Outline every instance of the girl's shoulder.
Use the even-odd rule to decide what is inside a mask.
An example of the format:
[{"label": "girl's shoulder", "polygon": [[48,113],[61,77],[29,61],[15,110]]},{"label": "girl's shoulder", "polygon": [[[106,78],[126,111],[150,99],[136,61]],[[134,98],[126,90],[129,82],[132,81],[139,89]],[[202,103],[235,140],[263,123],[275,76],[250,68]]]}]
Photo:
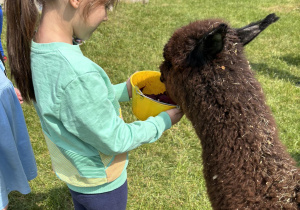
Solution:
[{"label": "girl's shoulder", "polygon": [[68,73],[83,74],[87,72],[96,71],[94,72],[101,70],[101,67],[96,64],[88,58],[84,56],[84,55],[78,45],[72,45],[65,43],[59,42],[43,44],[32,42],[31,55],[32,66],[39,70],[43,71],[44,67],[47,68],[52,68],[52,72],[53,71],[60,74],[62,71]]},{"label": "girl's shoulder", "polygon": [[81,53],[72,52],[74,53],[68,53],[64,54],[64,58],[70,66],[73,72],[80,75],[88,73],[103,71],[103,69],[97,64],[84,55],[80,52]]},{"label": "girl's shoulder", "polygon": [[92,77],[100,77],[105,80],[108,80],[106,74],[102,68],[94,62],[85,56],[78,45],[72,45],[65,43],[55,43],[43,44],[33,43],[31,53],[31,66],[34,78],[37,78],[32,82],[37,83],[41,83],[41,80],[45,80],[44,83],[55,84],[63,89],[69,84],[73,81],[75,81],[82,77],[86,77],[88,74]]}]

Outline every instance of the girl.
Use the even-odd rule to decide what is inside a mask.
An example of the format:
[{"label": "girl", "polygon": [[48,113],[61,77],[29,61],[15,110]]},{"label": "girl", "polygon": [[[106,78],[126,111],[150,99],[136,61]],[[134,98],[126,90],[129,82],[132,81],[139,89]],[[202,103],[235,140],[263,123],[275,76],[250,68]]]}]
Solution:
[{"label": "girl", "polygon": [[18,191],[23,194],[28,194],[31,190],[28,181],[34,179],[37,175],[37,169],[35,160],[27,129],[22,109],[18,98],[16,94],[17,89],[14,89],[13,85],[9,79],[5,76],[5,68],[2,60],[2,56],[0,54],[0,132],[0,204],[0,210],[6,210],[8,207],[8,194],[12,191]]},{"label": "girl", "polygon": [[83,55],[78,45],[72,45],[72,37],[74,36],[82,40],[87,40],[97,28],[101,22],[107,20],[107,7],[116,4],[116,0],[43,0],[41,20],[36,33],[34,33],[38,13],[33,0],[10,0],[6,2],[7,16],[8,57],[15,60],[9,59],[12,74],[18,86],[25,101],[33,100],[43,131],[50,154],[54,171],[58,177],[66,183],[70,190],[74,203],[75,209],[125,209],[127,201],[127,176],[126,169],[128,162],[128,151],[132,150],[143,144],[155,142],[162,134],[166,130],[181,119],[183,113],[176,108],[149,118],[145,121],[138,121],[131,123],[125,123],[122,119],[119,102],[130,100],[132,87],[129,79],[124,83],[112,85],[107,75],[103,69]]}]

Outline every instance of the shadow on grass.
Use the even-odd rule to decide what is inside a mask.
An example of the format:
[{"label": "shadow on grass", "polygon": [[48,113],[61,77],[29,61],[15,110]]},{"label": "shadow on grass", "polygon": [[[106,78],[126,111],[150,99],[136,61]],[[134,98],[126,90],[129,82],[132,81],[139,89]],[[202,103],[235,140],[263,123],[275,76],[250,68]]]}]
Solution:
[{"label": "shadow on grass", "polygon": [[300,66],[300,55],[296,55],[288,54],[289,55],[282,56],[281,59],[284,60],[287,64],[296,66]]},{"label": "shadow on grass", "polygon": [[46,210],[44,209],[51,210],[66,210],[66,209],[70,210],[74,208],[73,205],[71,195],[67,186],[64,187],[51,189],[48,193],[38,193],[32,192],[26,195],[24,195],[20,193],[15,191],[10,193],[9,196],[9,209],[35,210]]},{"label": "shadow on grass", "polygon": [[[251,63],[251,66],[253,70],[269,77],[272,79],[278,79],[291,82],[295,84],[298,84],[300,81],[300,77],[296,76],[292,74],[288,71],[283,69],[269,68],[268,65],[267,65],[263,63]],[[296,65],[297,62],[299,66],[299,61],[293,61]],[[292,59],[289,60],[292,61]],[[298,59],[300,59],[299,57]]]},{"label": "shadow on grass", "polygon": [[294,152],[296,153],[292,153],[291,155],[295,160],[297,162],[297,166],[300,167],[300,152]]}]

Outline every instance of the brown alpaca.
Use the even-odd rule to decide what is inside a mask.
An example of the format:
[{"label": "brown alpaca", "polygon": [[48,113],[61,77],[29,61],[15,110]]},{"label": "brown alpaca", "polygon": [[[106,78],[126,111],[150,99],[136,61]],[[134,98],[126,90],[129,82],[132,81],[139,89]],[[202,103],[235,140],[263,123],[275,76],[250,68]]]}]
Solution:
[{"label": "brown alpaca", "polygon": [[197,134],[201,141],[203,152],[202,156],[207,190],[213,209],[300,209],[300,171],[295,162],[287,152],[284,146],[280,141],[274,119],[265,99],[261,86],[254,75],[243,52],[243,46],[248,43],[270,24],[278,19],[273,13],[264,19],[240,29],[231,28],[228,24],[221,20],[212,19],[194,22],[177,30],[170,39],[164,49],[164,60],[160,67],[161,77],[171,98],[182,108],[186,116],[191,122]]}]

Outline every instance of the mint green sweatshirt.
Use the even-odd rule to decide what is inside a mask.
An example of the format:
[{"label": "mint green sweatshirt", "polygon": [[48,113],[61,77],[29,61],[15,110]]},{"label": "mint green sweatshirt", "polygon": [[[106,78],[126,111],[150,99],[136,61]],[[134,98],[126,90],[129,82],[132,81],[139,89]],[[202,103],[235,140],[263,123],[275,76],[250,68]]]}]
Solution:
[{"label": "mint green sweatshirt", "polygon": [[161,136],[163,132],[171,127],[171,121],[169,116],[165,111],[154,117],[150,117],[144,121],[137,121],[130,123],[125,123],[121,117],[119,102],[129,100],[126,83],[112,85],[107,75],[101,67],[84,56],[78,45],[72,45],[65,43],[59,43],[39,44],[32,41],[31,61],[32,77],[36,101],[34,105],[39,116],[52,161],[53,168],[59,178],[66,182],[69,188],[80,193],[101,193],[113,190],[121,186],[127,180],[126,168],[128,161],[127,152],[134,149],[143,144],[155,142]]}]

